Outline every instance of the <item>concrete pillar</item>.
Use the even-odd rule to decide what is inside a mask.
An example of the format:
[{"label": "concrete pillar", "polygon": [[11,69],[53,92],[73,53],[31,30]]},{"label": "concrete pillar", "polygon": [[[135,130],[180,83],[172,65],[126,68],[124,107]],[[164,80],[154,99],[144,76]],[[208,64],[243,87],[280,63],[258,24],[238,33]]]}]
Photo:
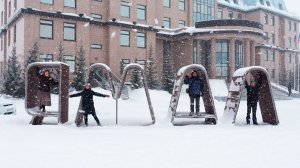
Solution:
[{"label": "concrete pillar", "polygon": [[236,68],[235,67],[235,45],[236,39],[232,38],[230,40],[229,48],[229,52],[230,56],[229,60],[230,76],[231,77],[232,77],[234,73]]},{"label": "concrete pillar", "polygon": [[250,65],[250,40],[246,39],[245,40],[245,50],[244,59],[244,63],[245,67],[249,67]]},{"label": "concrete pillar", "polygon": [[255,66],[256,63],[255,62],[256,58],[255,60],[256,55],[255,48],[255,43],[256,42],[252,41],[250,43],[250,64],[251,66]]},{"label": "concrete pillar", "polygon": [[215,79],[216,77],[216,40],[217,39],[213,38],[211,40],[211,61],[210,74],[212,79]]}]

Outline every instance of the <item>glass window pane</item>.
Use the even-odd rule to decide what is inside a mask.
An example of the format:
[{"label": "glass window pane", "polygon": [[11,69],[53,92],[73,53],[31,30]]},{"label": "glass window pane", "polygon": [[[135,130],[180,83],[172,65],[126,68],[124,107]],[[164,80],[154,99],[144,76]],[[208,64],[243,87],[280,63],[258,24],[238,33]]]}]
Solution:
[{"label": "glass window pane", "polygon": [[146,46],[146,37],[145,33],[137,33],[137,47],[141,48],[145,48]]},{"label": "glass window pane", "polygon": [[51,4],[52,5],[53,4],[53,0],[42,0],[39,2],[47,4]]},{"label": "glass window pane", "polygon": [[67,66],[68,64],[70,68],[70,72],[74,72],[75,70],[75,57],[74,56],[66,55],[64,56],[64,60],[63,60],[65,64],[66,62]]},{"label": "glass window pane", "polygon": [[75,41],[76,39],[76,28],[75,24],[64,23],[64,40],[68,40]]},{"label": "glass window pane", "polygon": [[121,38],[120,41],[120,45],[123,46],[130,46],[130,35],[129,31],[125,31],[123,30],[119,33],[121,34],[120,37]]},{"label": "glass window pane", "polygon": [[128,2],[123,2],[122,0],[121,4],[121,8],[120,6],[121,10],[120,8],[121,14],[121,16],[124,17],[128,17],[129,19],[130,15],[130,7]]},{"label": "glass window pane", "polygon": [[163,6],[166,7],[170,7],[170,0],[163,0]]},{"label": "glass window pane", "polygon": [[40,20],[40,36],[41,38],[45,38],[52,39],[53,37],[53,22],[51,21],[44,20]]},{"label": "glass window pane", "polygon": [[76,0],[64,0],[64,5],[65,7],[69,7],[76,8]]}]

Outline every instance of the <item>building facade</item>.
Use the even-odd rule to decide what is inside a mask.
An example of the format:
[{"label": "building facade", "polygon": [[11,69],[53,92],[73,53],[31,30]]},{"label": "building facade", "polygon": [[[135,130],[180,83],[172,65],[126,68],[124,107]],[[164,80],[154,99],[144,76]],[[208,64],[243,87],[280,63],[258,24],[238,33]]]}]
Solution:
[{"label": "building facade", "polygon": [[80,46],[84,48],[87,58],[88,65],[100,62],[109,65],[113,72],[119,76],[126,64],[133,63],[145,64],[148,56],[153,52],[158,65],[158,71],[161,75],[163,71],[163,60],[168,56],[175,70],[177,70],[182,66],[194,63],[198,63],[204,65],[208,71],[211,78],[220,78],[229,79],[237,68],[253,65],[259,65],[267,68],[274,82],[280,82],[295,81],[298,73],[298,52],[299,18],[289,13],[286,8],[283,0],[140,0],[21,0],[0,0],[1,27],[0,40],[1,45],[0,56],[0,77],[2,79],[7,60],[14,45],[20,62],[23,66],[28,56],[28,51],[34,43],[38,44],[40,61],[58,61],[59,45],[63,45],[64,62],[70,65],[72,71],[75,67],[75,62]]}]

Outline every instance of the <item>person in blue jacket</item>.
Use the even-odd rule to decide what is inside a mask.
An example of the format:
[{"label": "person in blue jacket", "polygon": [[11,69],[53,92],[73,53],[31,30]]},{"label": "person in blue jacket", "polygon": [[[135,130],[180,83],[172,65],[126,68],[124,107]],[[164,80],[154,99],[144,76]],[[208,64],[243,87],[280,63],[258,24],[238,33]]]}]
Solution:
[{"label": "person in blue jacket", "polygon": [[200,109],[200,96],[204,95],[203,94],[203,81],[200,77],[197,71],[194,70],[190,75],[186,75],[184,80],[184,84],[188,84],[189,86],[188,90],[187,88],[187,93],[189,94],[190,100],[190,116],[194,115],[194,103],[196,99],[196,115],[200,115],[199,111]]}]

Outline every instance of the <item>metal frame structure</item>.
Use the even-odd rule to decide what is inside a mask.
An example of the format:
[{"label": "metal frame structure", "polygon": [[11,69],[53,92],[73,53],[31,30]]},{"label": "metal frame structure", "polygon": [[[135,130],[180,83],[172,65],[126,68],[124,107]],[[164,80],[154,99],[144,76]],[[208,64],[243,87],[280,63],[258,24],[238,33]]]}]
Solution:
[{"label": "metal frame structure", "polygon": [[231,119],[232,123],[235,123],[237,114],[239,107],[240,102],[243,89],[244,89],[244,83],[246,79],[246,76],[250,73],[257,82],[258,79],[262,80],[262,82],[259,95],[259,103],[263,120],[264,123],[268,123],[274,125],[278,125],[279,123],[277,112],[271,88],[271,86],[267,70],[265,68],[258,66],[251,66],[253,67],[248,67],[239,69],[235,72],[232,78],[232,81],[229,90],[229,92],[224,111],[223,118],[224,122],[229,122]]},{"label": "metal frame structure", "polygon": [[[106,64],[101,63],[97,63],[90,66],[88,72],[88,78],[86,82],[89,83],[93,80],[94,73],[98,70],[101,69],[105,71],[104,74],[106,74],[109,84],[113,99],[116,100],[116,124],[118,124],[118,99],[121,98],[122,91],[125,85],[126,78],[129,71],[135,69],[133,70],[137,70],[141,71],[142,79],[149,108],[152,121],[152,124],[156,123],[155,122],[155,117],[153,108],[148,88],[145,72],[141,65],[137,64],[129,64],[124,68],[122,76],[122,80],[118,79],[116,75],[112,73],[110,69]],[[82,122],[82,114],[80,111],[81,104],[80,104],[75,121],[76,125],[80,126]]]},{"label": "metal frame structure", "polygon": [[[32,116],[34,116],[33,117],[30,123],[33,125],[41,125],[43,122],[44,117],[57,117],[58,119],[58,123],[66,123],[68,120],[68,98],[69,92],[68,94],[69,88],[69,67],[68,65],[61,62],[36,62],[29,65],[28,66],[26,70],[25,91],[25,108],[28,114]],[[58,69],[59,83],[58,89],[59,93],[59,104],[58,111],[47,111],[44,113],[39,112],[39,107],[37,107],[37,102],[36,97],[39,80],[37,74],[39,68],[49,68],[47,69],[53,68]]]},{"label": "metal frame structure", "polygon": [[[178,72],[176,78],[170,103],[169,108],[168,114],[168,118],[172,117],[171,118],[171,123],[175,124],[175,118],[205,118],[206,123],[211,123],[216,124],[217,122],[217,116],[215,108],[214,101],[210,87],[208,75],[206,69],[201,65],[197,64],[193,64],[181,68]],[[205,110],[205,112],[200,112],[200,116],[189,116],[189,112],[177,112],[177,108],[182,88],[182,86],[184,83],[185,74],[191,70],[199,70],[200,72],[200,76],[201,76],[204,83],[204,89],[203,98]]]}]

